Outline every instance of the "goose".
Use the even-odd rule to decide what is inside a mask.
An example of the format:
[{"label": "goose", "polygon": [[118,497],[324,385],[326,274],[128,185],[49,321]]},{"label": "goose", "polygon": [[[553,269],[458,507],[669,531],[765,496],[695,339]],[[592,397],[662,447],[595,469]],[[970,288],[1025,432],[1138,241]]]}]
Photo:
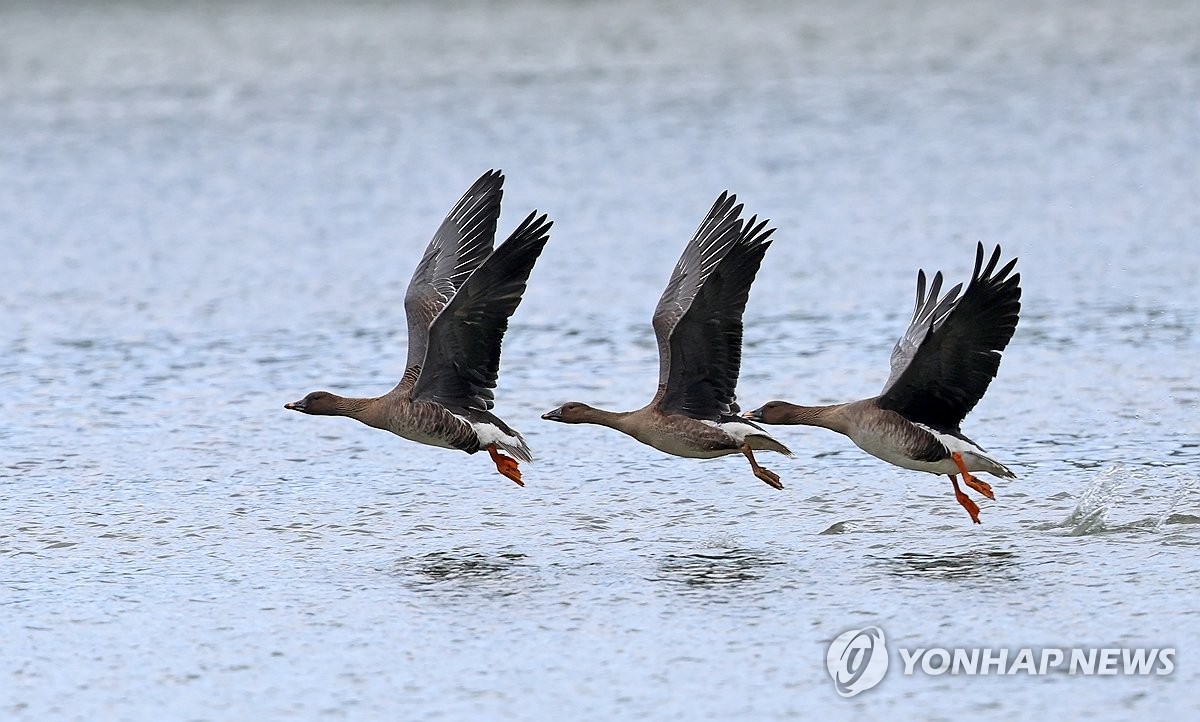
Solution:
[{"label": "goose", "polygon": [[492,413],[502,340],[509,320],[520,302],[530,272],[545,245],[552,222],[532,211],[502,245],[493,250],[504,177],[497,169],[481,176],[456,204],[439,227],[417,265],[404,298],[408,329],[408,350],[405,370],[399,383],[388,393],[372,398],[347,398],[325,391],[315,391],[283,407],[310,415],[344,416],[420,443],[472,453],[486,449],[500,474],[524,487],[518,461],[532,462],[532,454],[522,435]]},{"label": "goose", "polygon": [[742,207],[728,191],[720,195],[680,258],[652,317],[659,351],[659,386],[650,404],[636,411],[612,412],[571,401],[542,415],[542,419],[570,424],[589,423],[610,427],[658,450],[676,456],[704,459],[739,453],[745,455],[755,476],[778,490],[784,488],[777,474],[759,465],[752,452],[763,449],[791,456],[791,451],[756,424],[739,416],[734,392],[740,369],[743,326],[742,319],[750,288],[774,231],[754,217],[744,224],[740,218]]},{"label": "goose", "polygon": [[965,484],[991,500],[996,498],[989,484],[972,476],[972,472],[983,472],[1009,480],[1017,475],[961,432],[961,423],[985,393],[999,366],[1001,355],[1015,332],[1021,305],[1020,274],[1011,274],[1018,259],[1014,258],[997,271],[1002,251],[998,245],[985,263],[984,245],[977,245],[974,271],[964,292],[960,283],[941,296],[942,272],[935,273],[927,294],[925,271],[918,271],[915,309],[910,324],[891,352],[891,374],[878,397],[827,406],[803,406],[775,400],[745,414],[745,418],[767,424],[794,424],[824,427],[845,435],[867,453],[902,468],[950,476],[956,500],[978,525],[979,506],[960,489],[957,477],[961,473]]}]

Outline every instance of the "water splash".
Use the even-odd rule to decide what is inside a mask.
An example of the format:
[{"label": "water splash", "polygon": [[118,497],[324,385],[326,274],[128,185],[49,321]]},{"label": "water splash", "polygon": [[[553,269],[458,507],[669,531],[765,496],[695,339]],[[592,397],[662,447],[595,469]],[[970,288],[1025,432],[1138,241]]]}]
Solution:
[{"label": "water splash", "polygon": [[1059,526],[1068,528],[1067,536],[1081,536],[1103,532],[1108,529],[1109,511],[1123,500],[1121,490],[1132,476],[1128,470],[1119,464],[1110,467],[1097,475],[1085,490],[1075,508]]},{"label": "water splash", "polygon": [[[1178,505],[1193,492],[1198,480],[1194,476],[1183,479],[1175,478],[1168,469],[1157,470],[1153,473],[1120,464],[1113,464],[1097,474],[1082,494],[1075,508],[1061,523],[1049,525],[1045,528],[1066,528],[1065,536],[1084,536],[1109,532],[1128,531],[1157,532],[1165,524],[1177,523],[1177,516],[1174,512]],[[1111,513],[1123,507],[1126,500],[1125,490],[1132,483],[1138,486],[1152,486],[1158,489],[1175,489],[1166,506],[1155,513],[1126,522],[1114,523],[1111,519]],[[1138,504],[1144,508],[1147,502],[1143,501]]]},{"label": "water splash", "polygon": [[1158,518],[1155,529],[1167,524],[1182,523],[1186,524],[1195,523],[1196,516],[1185,514],[1175,514],[1175,510],[1182,501],[1192,495],[1200,481],[1200,477],[1191,476],[1179,484],[1177,492],[1171,502]]}]

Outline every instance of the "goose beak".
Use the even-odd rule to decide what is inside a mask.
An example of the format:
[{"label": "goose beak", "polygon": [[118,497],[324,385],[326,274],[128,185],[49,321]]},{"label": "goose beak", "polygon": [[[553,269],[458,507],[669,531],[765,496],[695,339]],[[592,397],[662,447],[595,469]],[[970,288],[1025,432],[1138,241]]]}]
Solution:
[{"label": "goose beak", "polygon": [[299,411],[303,412],[305,409],[305,404],[303,400],[294,402],[288,403],[284,405],[284,409]]},{"label": "goose beak", "polygon": [[752,421],[761,422],[762,418],[761,409],[757,409],[750,411],[746,412],[741,416],[744,418]]},{"label": "goose beak", "polygon": [[547,412],[540,417],[544,420],[557,421],[562,421],[561,407]]}]

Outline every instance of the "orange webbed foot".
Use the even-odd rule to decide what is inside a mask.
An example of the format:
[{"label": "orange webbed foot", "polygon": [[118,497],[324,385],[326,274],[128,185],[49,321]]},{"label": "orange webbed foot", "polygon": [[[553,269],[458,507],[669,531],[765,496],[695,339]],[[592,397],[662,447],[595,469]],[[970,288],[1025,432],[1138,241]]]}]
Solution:
[{"label": "orange webbed foot", "polygon": [[994,500],[995,497],[990,484],[973,477],[966,468],[961,453],[954,451],[951,455],[952,459],[962,474],[964,483],[987,498]]},{"label": "orange webbed foot", "polygon": [[981,524],[979,517],[979,506],[963,492],[958,485],[957,477],[953,475],[949,475],[954,488],[955,498],[966,510],[975,524]]},{"label": "orange webbed foot", "polygon": [[743,444],[740,450],[748,459],[755,476],[777,490],[782,490],[784,487],[778,475],[771,471],[759,465],[754,457],[751,449],[748,444]]},{"label": "orange webbed foot", "polygon": [[487,446],[488,452],[496,466],[498,472],[515,482],[519,486],[524,486],[521,474],[517,460],[507,456],[498,452],[495,445],[493,444]]},{"label": "orange webbed foot", "polygon": [[970,487],[989,499],[994,500],[995,496],[990,485],[987,483],[971,476],[964,476],[964,482]]},{"label": "orange webbed foot", "polygon": [[781,491],[784,487],[778,475],[767,469],[760,466],[753,469],[755,476],[765,482],[772,487]]}]

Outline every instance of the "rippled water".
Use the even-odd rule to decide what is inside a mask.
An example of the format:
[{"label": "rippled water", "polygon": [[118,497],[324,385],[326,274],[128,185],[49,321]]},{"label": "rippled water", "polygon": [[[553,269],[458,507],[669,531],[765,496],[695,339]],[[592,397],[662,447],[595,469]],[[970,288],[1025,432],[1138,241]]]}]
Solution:
[{"label": "rippled water", "polygon": [[[1200,12],[1195,3],[911,3],[715,4],[545,3],[406,5],[5,5],[0,11],[0,580],[0,709],[5,719],[621,719],[934,718],[1011,719],[1036,709],[1047,717],[1140,718],[1197,711],[1197,605],[1200,265]],[[740,456],[705,462],[666,457],[606,429],[547,424],[537,416],[566,399],[634,409],[652,395],[657,371],[649,316],[679,251],[717,193],[728,187],[780,228],[749,302],[741,401],[835,402],[874,394],[886,378],[888,351],[906,321],[917,267],[968,275],[976,239],[1021,256],[1024,314],[996,381],[965,429],[1017,472],[972,526],[943,479],[888,467],[821,429],[780,429],[798,458],[763,457],[788,487],[776,493],[753,477]],[[496,474],[486,459],[418,446],[347,421],[289,414],[281,405],[316,387],[367,395],[391,388],[404,362],[402,295],[416,257],[448,207],[479,173],[494,166],[508,172],[502,233],[536,205],[557,223],[506,340],[497,411],[526,435],[537,456],[522,490]],[[898,646],[1176,646],[1175,674],[1145,678],[900,676],[852,699],[838,697],[824,663],[827,645],[843,630],[878,624]]]}]

